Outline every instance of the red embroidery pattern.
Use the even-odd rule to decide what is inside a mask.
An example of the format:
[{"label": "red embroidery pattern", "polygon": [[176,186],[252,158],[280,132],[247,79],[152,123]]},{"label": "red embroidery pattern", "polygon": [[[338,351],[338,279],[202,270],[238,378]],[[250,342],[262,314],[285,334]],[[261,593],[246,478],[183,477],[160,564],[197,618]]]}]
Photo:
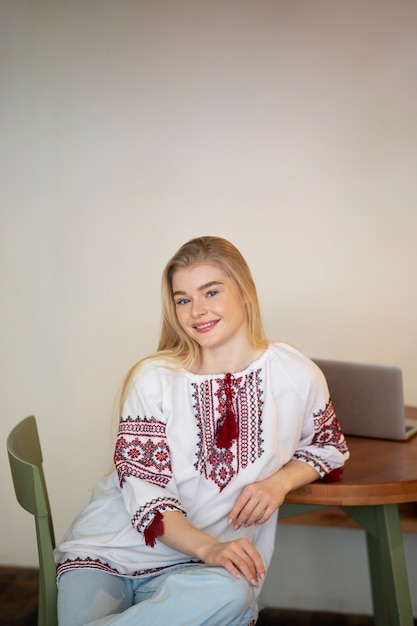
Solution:
[{"label": "red embroidery pattern", "polygon": [[138,477],[156,485],[165,486],[171,478],[170,454],[166,439],[165,424],[153,418],[142,418],[138,417],[133,420],[130,416],[120,422],[114,457],[114,460],[118,475],[121,488],[125,480],[130,476]]},{"label": "red embroidery pattern", "polygon": [[132,518],[132,526],[138,531],[143,533],[152,521],[157,511],[162,512],[171,510],[180,511],[185,517],[186,514],[179,500],[175,498],[156,498],[148,502],[144,506],[140,507]]},{"label": "red embroidery pattern", "polygon": [[[260,457],[263,453],[262,442],[262,410],[263,406],[260,373],[260,369],[243,376],[236,378],[232,376],[207,380],[199,384],[193,382],[193,390],[194,408],[198,429],[198,442],[197,459],[194,466],[204,476],[211,479],[221,491],[227,486],[237,472]],[[220,447],[216,436],[228,412],[232,408],[236,418],[237,426],[237,439],[230,442],[230,447]]]},{"label": "red embroidery pattern", "polygon": [[[331,445],[344,454],[348,449],[344,436],[339,425],[331,399],[330,398],[324,410],[313,415],[315,432],[311,445],[320,448]],[[311,449],[297,452],[293,455],[295,459],[302,460],[308,463],[316,469],[321,477],[335,469],[324,458],[315,456]]]},{"label": "red embroidery pattern", "polygon": [[[73,559],[68,559],[64,562],[60,562],[57,567],[57,575],[58,577],[67,571],[74,569],[78,569],[87,568],[100,570],[112,574],[123,575],[119,570],[111,566],[106,562],[102,561],[99,559],[92,559],[91,557],[81,558],[80,557]],[[160,572],[168,570],[173,567],[177,567],[179,564],[170,565],[163,567],[143,569],[144,570],[136,570],[124,575],[134,577],[146,577],[152,574],[156,574]],[[201,561],[190,560],[188,561],[184,561],[183,565],[197,563]]]},{"label": "red embroidery pattern", "polygon": [[313,467],[319,474],[321,478],[322,477],[331,470],[331,466],[323,459],[313,454],[311,450],[305,450],[300,451],[296,451],[293,458],[307,463]]},{"label": "red embroidery pattern", "polygon": [[238,433],[236,418],[233,409],[233,401],[235,394],[232,384],[233,378],[233,374],[227,373],[224,379],[224,393],[225,399],[220,398],[219,406],[223,405],[222,408],[222,415],[221,420],[218,421],[215,442],[217,448],[230,448],[233,442],[237,439]]},{"label": "red embroidery pattern", "polygon": [[313,440],[313,445],[324,445],[329,444],[333,445],[338,449],[343,452],[347,451],[346,443],[336,416],[333,404],[330,397],[324,411],[320,411],[316,414],[314,414],[314,420],[315,434]]}]

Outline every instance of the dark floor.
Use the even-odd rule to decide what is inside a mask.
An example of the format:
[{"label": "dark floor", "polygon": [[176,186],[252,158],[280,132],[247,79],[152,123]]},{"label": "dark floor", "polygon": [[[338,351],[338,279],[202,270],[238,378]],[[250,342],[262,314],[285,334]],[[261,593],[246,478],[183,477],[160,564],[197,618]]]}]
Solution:
[{"label": "dark floor", "polygon": [[38,574],[36,570],[0,567],[0,624],[3,626],[37,626],[37,614]]},{"label": "dark floor", "polygon": [[[0,626],[37,626],[37,606],[38,578],[37,571],[17,568],[4,568],[0,569]],[[266,608],[261,611],[257,626],[373,626],[374,622],[372,617],[340,615],[332,613],[270,609]]]}]

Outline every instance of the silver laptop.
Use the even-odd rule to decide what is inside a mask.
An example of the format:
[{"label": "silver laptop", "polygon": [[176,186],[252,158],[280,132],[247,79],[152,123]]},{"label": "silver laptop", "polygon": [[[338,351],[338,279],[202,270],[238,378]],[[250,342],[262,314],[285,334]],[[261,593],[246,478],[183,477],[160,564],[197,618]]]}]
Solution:
[{"label": "silver laptop", "polygon": [[402,370],[396,366],[368,364],[320,359],[313,359],[325,375],[338,420],[344,433],[348,435],[403,441],[417,433],[417,420],[406,420],[404,409]]}]

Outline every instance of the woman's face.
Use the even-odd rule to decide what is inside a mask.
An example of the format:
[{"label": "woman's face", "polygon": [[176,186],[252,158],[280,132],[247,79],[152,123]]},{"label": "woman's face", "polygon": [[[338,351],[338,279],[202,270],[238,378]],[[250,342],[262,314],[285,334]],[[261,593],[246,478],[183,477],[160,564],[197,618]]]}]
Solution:
[{"label": "woman's face", "polygon": [[244,297],[236,283],[217,266],[203,263],[191,265],[176,271],[173,276],[172,283],[173,296],[178,321],[185,333],[198,342],[202,349],[210,349],[242,345],[242,341],[247,345],[247,309]]}]

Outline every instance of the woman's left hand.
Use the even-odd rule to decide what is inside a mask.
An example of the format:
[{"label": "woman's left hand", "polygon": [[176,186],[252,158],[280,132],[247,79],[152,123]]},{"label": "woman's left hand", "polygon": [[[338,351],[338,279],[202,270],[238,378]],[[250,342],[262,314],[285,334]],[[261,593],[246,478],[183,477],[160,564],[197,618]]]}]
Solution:
[{"label": "woman's left hand", "polygon": [[315,469],[306,463],[298,460],[291,460],[268,478],[245,486],[228,516],[228,522],[236,530],[242,526],[260,525],[266,522],[277,508],[282,504],[288,492],[317,479],[319,475]]},{"label": "woman's left hand", "polygon": [[242,491],[231,511],[228,519],[228,523],[233,526],[235,530],[241,527],[242,525],[247,526],[263,524],[270,518],[273,513],[281,504],[285,497],[285,491],[280,492],[275,484],[273,490],[266,480],[247,485]]}]

